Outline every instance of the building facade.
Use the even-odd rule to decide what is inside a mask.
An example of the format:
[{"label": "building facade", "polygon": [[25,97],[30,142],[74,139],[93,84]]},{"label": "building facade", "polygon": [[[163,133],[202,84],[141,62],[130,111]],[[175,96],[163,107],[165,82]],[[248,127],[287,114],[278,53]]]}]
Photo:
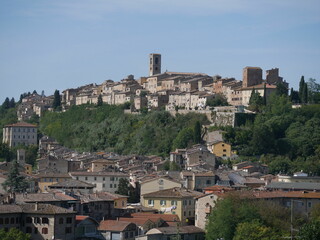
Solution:
[{"label": "building facade", "polygon": [[21,145],[26,145],[24,146],[33,145],[37,145],[37,126],[35,125],[23,122],[7,125],[3,128],[3,143],[7,143],[10,147],[15,147]]}]

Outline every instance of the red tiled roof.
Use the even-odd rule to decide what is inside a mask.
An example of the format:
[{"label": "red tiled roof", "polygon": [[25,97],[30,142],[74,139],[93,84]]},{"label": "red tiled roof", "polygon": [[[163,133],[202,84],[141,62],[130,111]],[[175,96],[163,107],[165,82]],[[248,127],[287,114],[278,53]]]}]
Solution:
[{"label": "red tiled roof", "polygon": [[105,221],[101,221],[99,226],[98,229],[99,230],[109,231],[118,232],[124,231],[130,224],[135,224],[132,222],[113,220],[103,220]]},{"label": "red tiled roof", "polygon": [[80,215],[76,215],[76,221],[82,221],[89,217],[89,216]]},{"label": "red tiled roof", "polygon": [[169,222],[173,222],[180,221],[178,215],[174,214],[160,214],[144,213],[133,213],[130,215],[134,218],[148,218],[152,220],[151,218],[160,218],[164,220],[165,221]]},{"label": "red tiled roof", "polygon": [[19,122],[17,123],[5,125],[5,127],[32,127],[36,128],[37,127],[36,125],[24,122]]}]

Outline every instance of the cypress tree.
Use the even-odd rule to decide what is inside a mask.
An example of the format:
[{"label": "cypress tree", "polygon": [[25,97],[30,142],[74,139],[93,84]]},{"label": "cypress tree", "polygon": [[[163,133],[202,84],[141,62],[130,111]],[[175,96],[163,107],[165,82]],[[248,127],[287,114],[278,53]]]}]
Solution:
[{"label": "cypress tree", "polygon": [[59,90],[55,90],[54,95],[54,99],[52,107],[55,109],[56,109],[61,106],[61,102]]},{"label": "cypress tree", "polygon": [[303,91],[305,83],[304,76],[302,76],[299,84],[299,94],[300,102],[302,102],[303,97],[302,94],[303,96]]},{"label": "cypress tree", "polygon": [[17,192],[25,192],[28,187],[28,183],[25,178],[24,176],[20,175],[19,170],[19,165],[17,161],[15,160],[14,160],[10,169],[8,176],[6,180],[2,185],[7,192],[12,192],[10,193]]},{"label": "cypress tree", "polygon": [[9,109],[10,107],[10,101],[8,97],[6,97],[6,98],[2,105],[3,109]]},{"label": "cypress tree", "polygon": [[264,83],[264,87],[263,98],[263,105],[266,105],[267,103],[266,90],[266,83]]},{"label": "cypress tree", "polygon": [[103,100],[101,94],[98,96],[97,106],[102,106],[103,104]]},{"label": "cypress tree", "polygon": [[302,97],[302,102],[304,103],[308,103],[308,88],[307,83],[305,83],[303,88]]},{"label": "cypress tree", "polygon": [[201,125],[199,121],[196,121],[194,128],[194,142],[197,144],[201,142]]}]

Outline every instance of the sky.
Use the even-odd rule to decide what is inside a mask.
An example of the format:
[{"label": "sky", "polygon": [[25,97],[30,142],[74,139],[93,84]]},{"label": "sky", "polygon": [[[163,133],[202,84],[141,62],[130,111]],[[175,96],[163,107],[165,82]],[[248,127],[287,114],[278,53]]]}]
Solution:
[{"label": "sky", "polygon": [[294,89],[298,89],[298,84],[302,75],[307,79],[314,78],[320,83],[320,0],[314,0],[146,0],[0,0],[0,103],[7,97],[18,100],[21,93],[36,90],[39,94],[43,90],[47,96],[53,94],[57,88],[60,92],[68,88],[73,88],[92,83],[100,84],[107,79],[119,81],[132,73],[137,78],[148,75],[149,53],[160,53],[162,57],[162,71],[191,72],[205,73],[212,76],[218,74],[223,77],[233,77],[242,80],[242,69],[247,66],[262,67],[265,79],[265,70],[278,67],[281,75]]}]

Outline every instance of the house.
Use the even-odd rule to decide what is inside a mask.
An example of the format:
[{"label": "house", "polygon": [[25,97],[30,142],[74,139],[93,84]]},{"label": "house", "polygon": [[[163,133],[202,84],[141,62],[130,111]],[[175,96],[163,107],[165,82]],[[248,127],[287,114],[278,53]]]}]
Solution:
[{"label": "house", "polygon": [[177,215],[181,221],[181,224],[184,225],[192,224],[194,222],[195,212],[195,198],[202,195],[202,193],[190,190],[183,188],[179,188],[175,187],[175,188],[163,190],[158,191],[146,194],[143,195],[143,200],[142,205],[147,207],[152,207],[156,209],[160,212],[166,214],[177,214]]},{"label": "house", "polygon": [[103,240],[105,239],[102,235],[97,229],[99,225],[99,223],[94,219],[88,216],[78,215],[76,215],[75,230],[75,239],[79,240],[82,239],[99,239]]},{"label": "house", "polygon": [[23,122],[18,123],[6,125],[3,129],[3,143],[7,143],[10,147],[15,147],[21,145],[27,145],[25,146],[32,145],[37,145],[37,126],[35,125]]},{"label": "house", "polygon": [[130,180],[129,179],[129,175],[119,172],[108,172],[104,171],[98,172],[82,172],[78,171],[80,172],[71,172],[69,173],[72,178],[78,180],[93,184],[95,185],[94,191],[102,192],[103,191],[107,192],[114,193],[118,190],[119,180],[122,178]]},{"label": "house", "polygon": [[309,191],[320,192],[320,184],[316,182],[272,182],[264,187],[267,188],[265,189],[272,191],[280,190],[285,191]]},{"label": "house", "polygon": [[190,189],[190,190],[201,191],[205,188],[214,184],[215,184],[215,174],[211,171],[203,172],[183,171],[180,174],[180,178],[182,179],[184,183],[184,187]]},{"label": "house", "polygon": [[117,194],[108,192],[99,192],[88,194],[84,194],[80,192],[72,194],[72,196],[80,201],[81,203],[77,211],[81,215],[86,215],[91,217],[99,221],[103,219],[108,219],[123,216],[126,211],[127,200],[127,196]]},{"label": "house", "polygon": [[179,236],[179,239],[190,240],[204,240],[205,238],[205,234],[204,230],[195,226],[189,226],[173,227],[171,226],[169,227],[153,228],[146,233],[145,236],[139,237],[135,239],[140,240],[163,240],[174,239]]},{"label": "house", "polygon": [[107,240],[133,240],[136,238],[134,237],[138,235],[138,229],[137,225],[131,222],[122,221],[116,220],[105,220],[100,222],[98,229],[104,237]]},{"label": "house", "polygon": [[159,190],[169,189],[171,188],[178,187],[182,187],[182,184],[179,182],[170,177],[164,176],[163,177],[159,177],[146,180],[140,183],[140,188],[141,202],[143,202],[143,195],[149,193]]},{"label": "house", "polygon": [[51,190],[70,191],[76,192],[80,192],[84,194],[93,193],[93,189],[95,186],[95,185],[85,182],[73,179],[70,179],[63,182],[59,182],[49,186],[47,187]]},{"label": "house", "polygon": [[216,155],[217,157],[226,158],[230,158],[232,156],[231,145],[222,141],[217,141],[215,142],[209,143],[207,144],[209,151]]},{"label": "house", "polygon": [[218,199],[220,195],[219,193],[208,193],[210,194],[206,194],[197,198],[196,197],[195,208],[195,226],[200,228],[204,230],[209,216],[211,212],[211,211],[215,206],[216,202]]},{"label": "house", "polygon": [[7,230],[14,227],[18,229],[23,232],[31,235],[31,239],[35,240],[52,239],[71,240],[75,239],[75,217],[76,213],[74,211],[52,205],[46,204],[35,203],[33,204],[26,204],[18,205],[12,204],[0,205],[0,229]]},{"label": "house", "polygon": [[91,162],[91,170],[92,172],[109,171],[115,170],[115,163],[116,162],[105,159],[98,159]]},{"label": "house", "polygon": [[70,175],[67,173],[46,172],[44,172],[37,174],[33,175],[37,180],[39,192],[45,192],[49,190],[48,186],[71,179]]}]

